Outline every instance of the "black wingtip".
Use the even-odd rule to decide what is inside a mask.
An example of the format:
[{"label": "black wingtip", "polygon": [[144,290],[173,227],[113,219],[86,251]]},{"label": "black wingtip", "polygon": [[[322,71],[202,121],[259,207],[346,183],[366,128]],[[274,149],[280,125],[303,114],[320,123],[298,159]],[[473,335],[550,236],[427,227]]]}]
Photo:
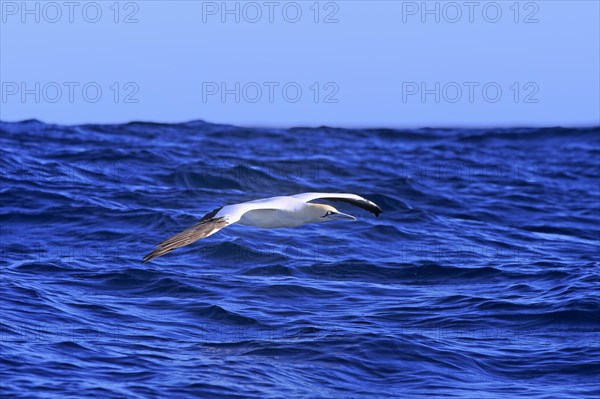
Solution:
[{"label": "black wingtip", "polygon": [[379,217],[379,215],[383,212],[381,208],[377,207],[376,211],[375,209],[373,213],[375,214],[378,219]]}]

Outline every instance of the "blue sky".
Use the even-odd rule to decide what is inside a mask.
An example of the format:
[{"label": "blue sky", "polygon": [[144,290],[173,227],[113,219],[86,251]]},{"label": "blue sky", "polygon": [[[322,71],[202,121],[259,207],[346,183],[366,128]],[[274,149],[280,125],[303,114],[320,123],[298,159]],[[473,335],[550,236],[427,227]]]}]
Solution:
[{"label": "blue sky", "polygon": [[137,120],[172,122],[202,119],[213,122],[255,126],[326,125],[355,127],[372,126],[403,127],[437,126],[594,125],[600,124],[599,1],[501,1],[497,2],[397,1],[321,1],[273,2],[151,1],[47,2],[2,1],[0,42],[1,120],[9,121],[34,118],[53,123],[113,123]]}]

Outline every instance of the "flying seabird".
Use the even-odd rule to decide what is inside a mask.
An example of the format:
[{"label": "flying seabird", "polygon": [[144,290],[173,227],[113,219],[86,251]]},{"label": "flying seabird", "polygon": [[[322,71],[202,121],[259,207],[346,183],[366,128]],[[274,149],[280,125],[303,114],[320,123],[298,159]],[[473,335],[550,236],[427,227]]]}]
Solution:
[{"label": "flying seabird", "polygon": [[358,195],[343,193],[303,193],[295,195],[271,197],[222,207],[215,209],[201,218],[197,224],[170,238],[158,244],[156,249],[143,258],[143,263],[147,262],[174,250],[209,236],[229,225],[237,222],[243,225],[253,226],[261,228],[278,228],[295,227],[310,223],[318,223],[335,220],[357,220],[353,216],[340,212],[330,205],[309,203],[311,201],[319,199],[324,200],[345,202],[374,213],[377,217],[382,211],[378,205]]}]

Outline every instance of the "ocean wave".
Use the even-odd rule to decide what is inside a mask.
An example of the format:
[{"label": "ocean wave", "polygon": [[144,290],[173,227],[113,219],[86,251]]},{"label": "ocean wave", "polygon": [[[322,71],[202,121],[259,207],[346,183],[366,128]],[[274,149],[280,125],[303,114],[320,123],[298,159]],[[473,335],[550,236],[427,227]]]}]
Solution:
[{"label": "ocean wave", "polygon": [[[30,120],[0,123],[0,191],[2,198],[0,241],[1,292],[0,343],[0,393],[7,397],[278,397],[473,397],[590,398],[597,394],[597,362],[600,327],[598,233],[598,128],[426,129],[248,128],[197,121],[175,124],[136,122],[119,125],[61,126]],[[384,212],[377,217],[347,204],[331,204],[358,218],[352,223],[332,223],[288,229],[262,230],[236,225],[144,265],[140,261],[156,244],[194,224],[206,213],[227,203],[305,192],[355,192],[379,204]]]}]

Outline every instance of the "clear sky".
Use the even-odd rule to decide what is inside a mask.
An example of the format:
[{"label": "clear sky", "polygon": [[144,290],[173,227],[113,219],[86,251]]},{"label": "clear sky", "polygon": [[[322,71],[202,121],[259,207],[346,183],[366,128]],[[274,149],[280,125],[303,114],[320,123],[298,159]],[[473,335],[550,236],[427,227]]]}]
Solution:
[{"label": "clear sky", "polygon": [[35,118],[51,123],[114,123],[135,120],[174,122],[202,119],[212,122],[257,126],[326,125],[357,127],[369,126],[406,127],[435,126],[594,125],[600,124],[599,1],[333,1],[216,1],[1,1],[0,45],[1,119],[7,121]]}]

